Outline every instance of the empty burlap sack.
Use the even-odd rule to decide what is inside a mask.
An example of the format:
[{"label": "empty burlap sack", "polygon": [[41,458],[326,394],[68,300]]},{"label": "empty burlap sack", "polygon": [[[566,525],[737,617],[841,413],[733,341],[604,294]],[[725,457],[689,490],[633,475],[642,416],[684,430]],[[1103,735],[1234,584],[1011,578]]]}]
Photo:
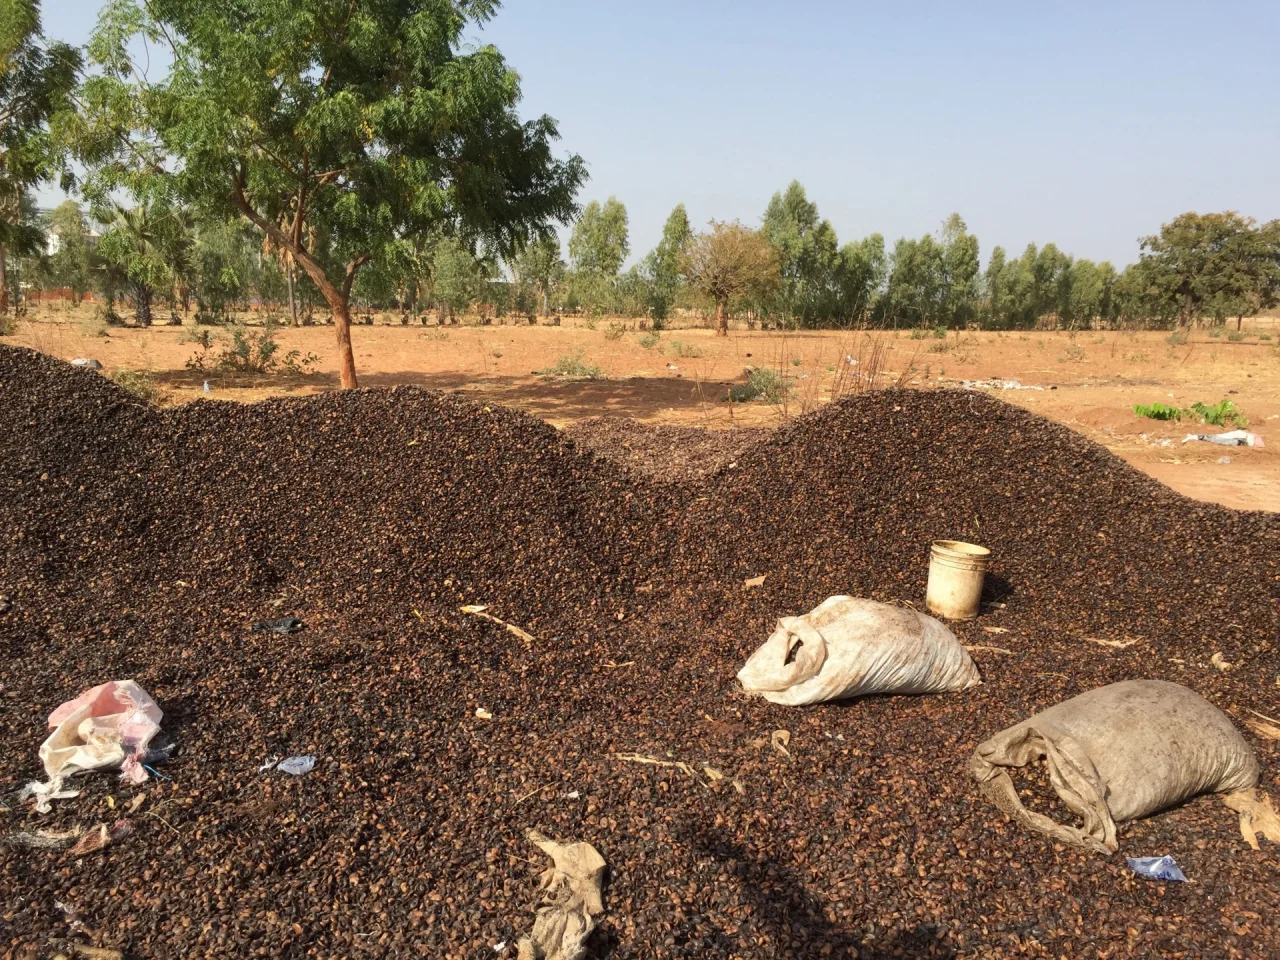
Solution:
[{"label": "empty burlap sack", "polygon": [[[969,769],[986,794],[1002,810],[1025,825],[1059,840],[1099,852],[1116,852],[1116,823],[1147,816],[1204,793],[1242,790],[1256,785],[1259,772],[1255,756],[1227,716],[1193,691],[1176,683],[1154,680],[1132,680],[1097,688],[1041,712],[983,742],[971,757]],[[1083,828],[1065,825],[1023,807],[1007,769],[1044,759],[1053,788],[1066,807],[1083,820]]]},{"label": "empty burlap sack", "polygon": [[587,952],[587,941],[596,924],[595,917],[603,912],[602,885],[606,863],[596,849],[586,842],[562,844],[547,838],[536,830],[529,830],[525,836],[554,862],[543,874],[540,887],[544,894],[542,904],[537,912],[532,933],[518,942],[518,960],[583,960]]},{"label": "empty burlap sack", "polygon": [[977,668],[952,632],[938,620],[911,610],[869,600],[834,595],[804,616],[779,618],[775,631],[737,674],[744,689],[781,705],[800,705],[877,693],[913,694],[961,690],[981,683]]}]

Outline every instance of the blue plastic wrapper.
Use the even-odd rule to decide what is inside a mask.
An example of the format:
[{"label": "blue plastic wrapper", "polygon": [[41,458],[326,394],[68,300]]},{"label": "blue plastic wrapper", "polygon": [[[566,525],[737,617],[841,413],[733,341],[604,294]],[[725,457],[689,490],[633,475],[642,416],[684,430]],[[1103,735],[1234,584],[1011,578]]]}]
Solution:
[{"label": "blue plastic wrapper", "polygon": [[1130,868],[1137,874],[1155,879],[1183,882],[1187,882],[1187,878],[1171,855],[1156,857],[1126,858]]}]

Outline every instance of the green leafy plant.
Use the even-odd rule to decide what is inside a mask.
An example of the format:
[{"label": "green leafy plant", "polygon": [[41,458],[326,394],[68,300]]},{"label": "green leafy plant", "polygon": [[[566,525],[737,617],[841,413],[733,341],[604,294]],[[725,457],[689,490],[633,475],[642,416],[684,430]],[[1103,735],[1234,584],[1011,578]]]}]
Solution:
[{"label": "green leafy plant", "polygon": [[638,343],[642,348],[651,349],[657,346],[661,339],[659,332],[652,331],[647,333],[639,339]]},{"label": "green leafy plant", "polygon": [[269,373],[276,365],[275,355],[280,349],[275,337],[275,328],[269,324],[259,332],[251,331],[241,323],[232,328],[230,343],[222,349],[217,358],[217,367],[224,372],[245,375],[261,375]]},{"label": "green leafy plant", "polygon": [[940,325],[932,329],[932,337],[935,339],[945,339],[947,332],[946,328]]},{"label": "green leafy plant", "polygon": [[1272,340],[1272,335],[1268,333],[1262,333],[1258,335],[1259,340],[1265,342]]},{"label": "green leafy plant", "polygon": [[1245,340],[1246,334],[1242,331],[1229,331],[1226,335],[1227,342],[1241,342]]},{"label": "green leafy plant", "polygon": [[1146,418],[1164,421],[1181,421],[1184,412],[1179,408],[1157,402],[1147,405],[1135,405],[1133,409],[1136,414]]},{"label": "green leafy plant", "polygon": [[1139,363],[1144,363],[1149,361],[1149,354],[1145,352],[1136,352],[1125,356],[1125,360],[1128,362]]},{"label": "green leafy plant", "polygon": [[590,380],[602,378],[602,370],[597,366],[583,363],[583,352],[579,351],[575,354],[567,354],[560,356],[552,366],[538,372],[543,376],[569,380]]},{"label": "green leafy plant", "polygon": [[1208,335],[1212,338],[1219,338],[1222,336],[1223,332],[1221,328],[1213,328],[1208,331]]},{"label": "green leafy plant", "polygon": [[924,329],[914,328],[910,330],[910,340],[920,340],[925,339],[928,334]]},{"label": "green leafy plant", "polygon": [[604,332],[604,336],[606,340],[613,341],[619,340],[626,332],[626,326],[621,322],[613,321],[609,323]]},{"label": "green leafy plant", "polygon": [[746,383],[730,387],[729,397],[732,402],[742,402],[757,401],[765,403],[780,403],[788,397],[791,391],[791,386],[783,375],[777,371],[767,368],[754,368],[750,372]]},{"label": "green leafy plant", "polygon": [[1188,341],[1188,334],[1183,331],[1172,331],[1165,340],[1172,346],[1176,346],[1185,345]]},{"label": "green leafy plant", "polygon": [[0,336],[10,336],[17,332],[17,322],[15,317],[7,313],[0,313]]},{"label": "green leafy plant", "polygon": [[802,358],[798,357],[791,357],[791,364],[798,367],[803,363]]},{"label": "green leafy plant", "polygon": [[1209,406],[1198,401],[1192,404],[1191,411],[1204,423],[1217,426],[1242,428],[1248,426],[1248,421],[1232,400],[1223,398],[1218,404]]}]

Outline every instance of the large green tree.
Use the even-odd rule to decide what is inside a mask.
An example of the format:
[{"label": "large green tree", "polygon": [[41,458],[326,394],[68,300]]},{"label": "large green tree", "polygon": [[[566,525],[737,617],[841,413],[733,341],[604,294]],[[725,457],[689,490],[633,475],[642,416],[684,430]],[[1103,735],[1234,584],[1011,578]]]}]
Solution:
[{"label": "large green tree", "polygon": [[1227,287],[1239,273],[1241,265],[1251,258],[1249,237],[1255,223],[1233,211],[1205,214],[1185,213],[1164,224],[1158,234],[1146,237],[1141,241],[1142,255],[1152,286],[1157,294],[1176,307],[1180,326],[1187,327],[1203,316],[1210,305],[1232,298],[1235,292]]},{"label": "large green tree", "polygon": [[72,199],[67,199],[51,212],[50,220],[51,245],[56,247],[50,256],[51,279],[57,287],[68,289],[71,293],[73,304],[78,304],[91,286],[94,266],[94,252],[84,214],[79,203]]},{"label": "large green tree", "polygon": [[[82,156],[93,170],[98,191],[169,174],[176,190],[211,213],[239,212],[300,266],[323,296],[334,316],[344,388],[357,386],[350,331],[350,291],[362,266],[392,254],[401,240],[432,231],[482,242],[503,256],[576,214],[574,195],[586,176],[581,158],[553,156],[557,128],[552,118],[519,119],[520,80],[493,45],[464,47],[465,32],[495,15],[497,0],[129,0],[109,0],[89,50],[98,72],[82,93],[88,109],[81,129]],[[169,47],[173,67],[154,82],[132,59],[130,42],[140,36]]]},{"label": "large green tree", "polygon": [[512,266],[517,282],[535,293],[541,316],[549,315],[551,294],[565,277],[566,267],[562,259],[559,240],[553,235],[545,235],[527,244],[516,257]]},{"label": "large green tree", "polygon": [[682,281],[681,267],[692,233],[684,204],[678,204],[665,221],[661,240],[655,249],[648,255],[642,269],[647,282],[648,310],[658,327],[667,318],[679,292]]},{"label": "large green tree", "polygon": [[780,266],[781,284],[778,290],[778,307],[788,320],[796,320],[805,325],[830,318],[835,311],[834,296],[838,287],[839,250],[836,233],[829,221],[820,219],[816,203],[809,201],[803,186],[797,181],[792,181],[784,191],[773,194],[763,217],[762,231],[777,253]]},{"label": "large green tree", "polygon": [[80,53],[73,47],[63,43],[46,43],[41,32],[40,6],[36,0],[0,0],[0,315],[9,311],[9,288],[5,265],[8,253],[26,256],[44,245],[44,236],[21,216],[23,195],[56,172],[61,156],[49,124],[68,107],[81,64]]},{"label": "large green tree", "polygon": [[578,299],[594,313],[602,312],[613,303],[615,284],[622,266],[630,250],[628,232],[628,218],[625,206],[612,195],[603,205],[594,200],[587,204],[573,229],[568,246],[574,275],[573,280]]}]

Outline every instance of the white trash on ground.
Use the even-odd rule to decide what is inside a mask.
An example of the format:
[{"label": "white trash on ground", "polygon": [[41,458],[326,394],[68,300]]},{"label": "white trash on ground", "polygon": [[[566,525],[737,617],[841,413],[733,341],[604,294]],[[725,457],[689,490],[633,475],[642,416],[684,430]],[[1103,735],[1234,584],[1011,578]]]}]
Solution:
[{"label": "white trash on ground", "polygon": [[[1015,821],[1061,841],[1097,852],[1112,853],[1117,850],[1116,823],[1148,816],[1202,794],[1247,790],[1257,783],[1260,769],[1253,752],[1228,717],[1192,690],[1175,683],[1156,680],[1130,680],[1098,688],[1048,708],[978,745],[968,767],[988,798]],[[1008,771],[1044,759],[1053,790],[1069,810],[1083,821],[1083,828],[1066,825],[1024,807]]]},{"label": "white trash on ground", "polygon": [[977,667],[952,632],[938,620],[912,610],[864,599],[834,595],[804,616],[779,618],[774,634],[750,657],[737,676],[747,693],[760,693],[769,701],[785,705],[801,705],[879,693],[919,694],[963,690],[981,682]]},{"label": "white trash on ground", "polygon": [[1155,857],[1126,858],[1129,867],[1137,874],[1154,879],[1167,880],[1179,882],[1187,882],[1187,878],[1172,856],[1166,856]]},{"label": "white trash on ground", "polygon": [[1263,438],[1256,434],[1240,429],[1217,434],[1187,434],[1181,442],[1185,444],[1192,441],[1202,441],[1225,446],[1244,446],[1260,448],[1264,446]]},{"label": "white trash on ground", "polygon": [[159,731],[163,712],[151,697],[133,680],[107,682],[90,689],[61,705],[49,715],[48,725],[52,732],[39,749],[48,782],[28,784],[27,792],[37,798],[37,810],[48,813],[51,800],[75,796],[76,792],[62,790],[63,780],[77,773],[106,768],[121,767],[123,779],[135,784],[145,781],[148,775],[143,767],[151,740]]}]

